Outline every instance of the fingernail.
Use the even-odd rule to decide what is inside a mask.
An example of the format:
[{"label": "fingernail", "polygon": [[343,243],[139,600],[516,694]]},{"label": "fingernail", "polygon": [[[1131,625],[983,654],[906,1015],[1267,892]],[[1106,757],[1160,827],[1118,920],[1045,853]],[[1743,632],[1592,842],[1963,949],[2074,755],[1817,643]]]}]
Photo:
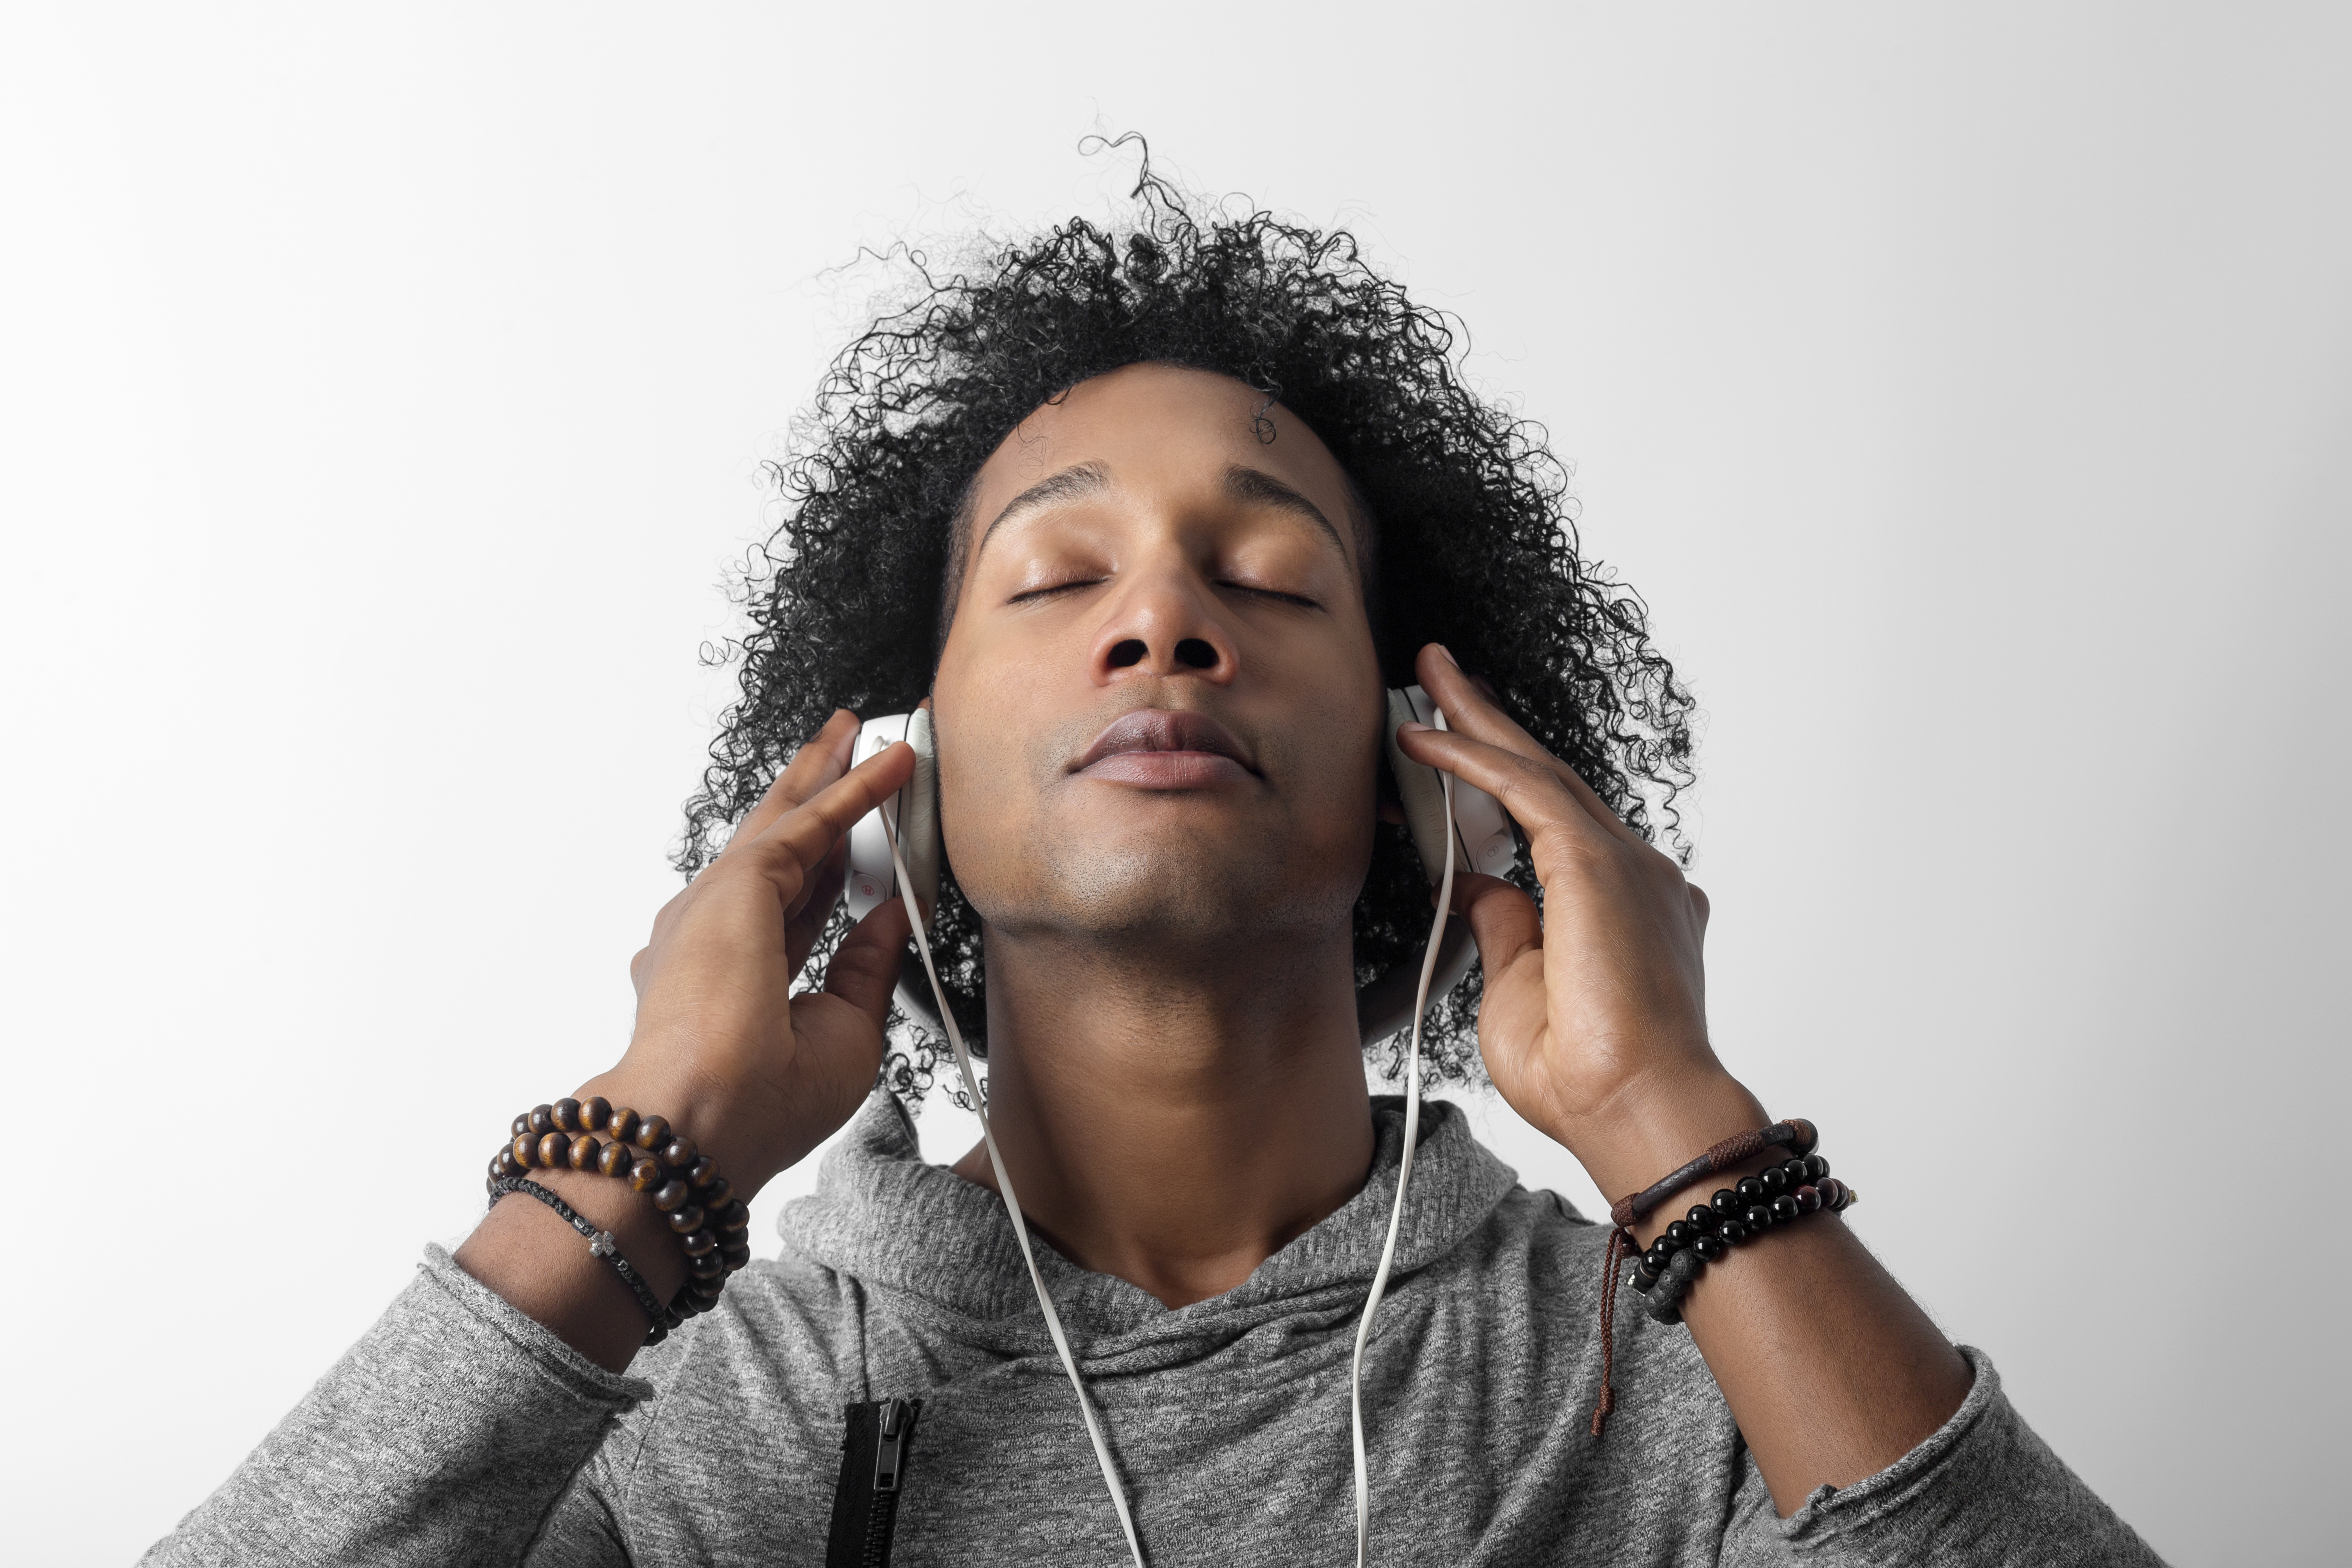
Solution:
[{"label": "fingernail", "polygon": [[1433,644],[1436,650],[1449,664],[1459,669],[1458,662],[1447,648],[1442,644]]},{"label": "fingernail", "polygon": [[1404,733],[1420,732],[1433,732],[1433,727],[1415,721],[1407,721],[1400,726],[1400,731]]}]

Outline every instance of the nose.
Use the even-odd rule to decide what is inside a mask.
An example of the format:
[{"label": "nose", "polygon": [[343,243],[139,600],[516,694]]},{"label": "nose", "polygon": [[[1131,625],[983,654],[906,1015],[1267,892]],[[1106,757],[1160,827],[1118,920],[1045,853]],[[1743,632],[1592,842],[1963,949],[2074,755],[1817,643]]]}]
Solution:
[{"label": "nose", "polygon": [[1147,571],[1129,577],[1097,631],[1091,652],[1095,682],[1107,686],[1128,679],[1191,676],[1219,685],[1229,685],[1238,673],[1238,654],[1233,639],[1215,614],[1213,604],[1186,569],[1176,567]]}]

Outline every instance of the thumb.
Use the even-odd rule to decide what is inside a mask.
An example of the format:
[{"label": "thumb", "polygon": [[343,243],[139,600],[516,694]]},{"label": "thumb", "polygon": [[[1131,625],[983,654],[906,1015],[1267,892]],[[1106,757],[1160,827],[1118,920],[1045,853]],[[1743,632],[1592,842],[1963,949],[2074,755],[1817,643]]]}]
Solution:
[{"label": "thumb", "polygon": [[1540,949],[1544,941],[1541,919],[1533,900],[1509,880],[1480,874],[1457,872],[1454,886],[1454,908],[1469,925],[1477,945],[1481,966],[1490,978],[1504,973],[1526,952]]},{"label": "thumb", "polygon": [[849,1003],[868,1017],[878,1033],[886,1024],[910,928],[903,901],[894,897],[872,910],[851,929],[828,963],[823,991]]},{"label": "thumb", "polygon": [[1456,879],[1456,907],[1469,924],[1477,945],[1485,978],[1477,1030],[1481,1053],[1495,1086],[1523,1116],[1528,1112],[1521,1093],[1532,1048],[1543,1035],[1547,1010],[1542,956],[1544,935],[1540,915],[1532,899],[1512,882],[1475,873]]}]

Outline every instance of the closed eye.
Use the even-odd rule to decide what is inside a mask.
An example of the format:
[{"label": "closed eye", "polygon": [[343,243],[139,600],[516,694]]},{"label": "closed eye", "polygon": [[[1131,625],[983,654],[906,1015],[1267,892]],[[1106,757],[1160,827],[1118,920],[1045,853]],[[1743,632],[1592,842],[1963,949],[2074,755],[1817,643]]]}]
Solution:
[{"label": "closed eye", "polygon": [[1217,585],[1226,590],[1261,599],[1286,604],[1307,609],[1321,610],[1325,607],[1320,601],[1303,595],[1246,584],[1222,580]]},{"label": "closed eye", "polygon": [[1073,591],[1099,584],[1108,579],[1097,577],[1076,579],[1028,589],[1012,595],[1005,602],[1010,605],[1038,601]]},{"label": "closed eye", "polygon": [[[1221,589],[1263,600],[1284,604],[1306,609],[1320,610],[1325,607],[1320,601],[1308,596],[1238,582],[1220,581],[1215,584]],[[1004,603],[1011,605],[1042,601],[1061,595],[1097,585],[1108,579],[1101,577],[1083,578],[1022,590],[1009,596]]]}]

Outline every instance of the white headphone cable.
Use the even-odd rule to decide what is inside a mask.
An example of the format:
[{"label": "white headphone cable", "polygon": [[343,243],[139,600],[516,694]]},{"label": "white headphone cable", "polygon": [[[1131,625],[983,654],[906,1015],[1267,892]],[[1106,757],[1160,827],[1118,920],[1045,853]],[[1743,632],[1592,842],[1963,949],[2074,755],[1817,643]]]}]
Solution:
[{"label": "white headphone cable", "polygon": [[[1072,1383],[1093,1448],[1136,1567],[1146,1568],[1132,1520],[1109,1452],[1055,1306],[1036,1263],[1020,1204],[996,1143],[968,1051],[941,988],[900,847],[894,799],[881,807],[897,883],[967,1094],[977,1115],[998,1187],[1012,1222],[1053,1343]],[[1423,989],[1428,983],[1424,965]]]},{"label": "white headphone cable", "polygon": [[[1357,1568],[1365,1568],[1369,1539],[1369,1491],[1361,1394],[1362,1363],[1371,1325],[1390,1275],[1400,1230],[1403,1203],[1414,1157],[1421,1105],[1421,1047],[1426,1006],[1442,936],[1449,915],[1455,865],[1456,831],[1453,813],[1454,777],[1440,768],[1444,810],[1445,853],[1434,919],[1418,983],[1408,1061],[1408,1090],[1402,1147],[1391,1216],[1378,1268],[1367,1300],[1355,1341],[1350,1385],[1354,1473],[1358,1531]],[[1448,729],[1443,710],[1433,713],[1438,730]]]},{"label": "white headphone cable", "polygon": [[[968,1051],[944,995],[900,847],[895,802],[886,802],[881,808],[898,890],[968,1096],[980,1121],[985,1146],[1053,1342],[1073,1386],[1102,1475],[1137,1568],[1146,1566],[1116,1468],[1051,1297],[1039,1271],[1019,1201],[995,1141]],[[1429,991],[1450,906],[1456,861],[1452,775],[1439,769],[1444,802],[1446,847],[1434,921],[1419,979],[1408,1060],[1408,1097],[1397,1189],[1381,1256],[1359,1328],[1351,1364],[1351,1418],[1358,1523],[1358,1568],[1365,1568],[1369,1539],[1369,1494],[1361,1399],[1361,1374],[1364,1349],[1391,1271],[1417,1140],[1421,1096],[1420,1050]],[[1448,729],[1443,710],[1434,714],[1438,730]]]}]

